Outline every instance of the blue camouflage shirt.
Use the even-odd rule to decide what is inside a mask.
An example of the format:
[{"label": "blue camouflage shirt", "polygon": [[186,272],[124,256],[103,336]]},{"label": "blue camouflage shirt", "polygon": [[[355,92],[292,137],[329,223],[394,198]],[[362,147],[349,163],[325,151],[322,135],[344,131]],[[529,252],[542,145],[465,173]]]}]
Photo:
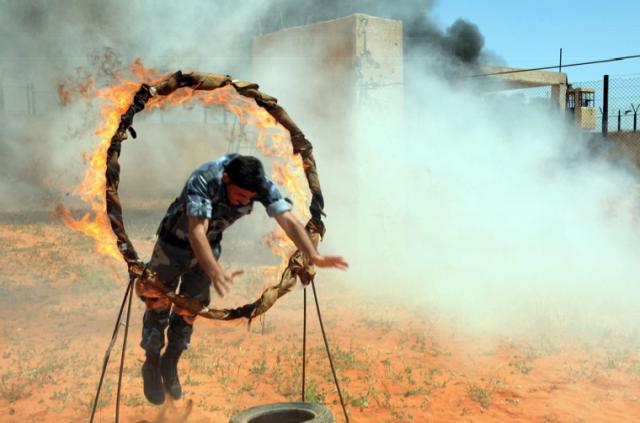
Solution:
[{"label": "blue camouflage shirt", "polygon": [[241,217],[251,213],[254,201],[258,201],[263,204],[268,215],[272,217],[292,209],[292,203],[289,199],[282,196],[275,183],[266,177],[264,181],[264,189],[255,196],[249,204],[236,206],[229,203],[227,198],[225,185],[222,179],[226,165],[238,154],[227,154],[216,160],[207,162],[197,168],[188,179],[180,195],[169,207],[160,225],[159,232],[166,232],[183,241],[188,241],[188,216],[204,217],[209,219],[207,237],[211,245],[219,244],[223,231]]}]

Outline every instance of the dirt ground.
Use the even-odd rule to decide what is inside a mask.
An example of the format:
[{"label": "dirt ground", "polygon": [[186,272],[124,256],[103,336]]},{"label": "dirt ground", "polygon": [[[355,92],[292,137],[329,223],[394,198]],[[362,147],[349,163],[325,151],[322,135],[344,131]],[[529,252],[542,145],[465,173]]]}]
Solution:
[{"label": "dirt ground", "polygon": [[[640,340],[606,338],[590,344],[541,337],[525,342],[508,338],[491,345],[453,328],[444,317],[399,306],[383,306],[352,291],[338,276],[320,276],[317,287],[322,311],[343,392],[352,422],[640,422]],[[57,218],[45,214],[4,214],[0,223],[0,422],[88,421],[104,355],[126,284],[125,265],[93,255],[91,240],[64,227]],[[135,298],[127,351],[121,407],[121,422],[227,422],[236,411],[264,403],[301,400],[302,288],[298,288],[278,302],[263,321],[255,321],[249,330],[245,322],[213,322],[198,319],[192,345],[181,362],[180,372],[186,398],[160,407],[145,402],[139,370],[144,358],[139,342],[143,304]],[[344,421],[313,308],[309,310],[307,401],[326,403],[338,421]],[[96,422],[113,422],[121,336],[114,347]],[[253,299],[263,284],[261,268],[253,267],[237,284],[223,305],[239,305]],[[142,215],[127,224],[142,255],[148,258],[157,216]]]}]

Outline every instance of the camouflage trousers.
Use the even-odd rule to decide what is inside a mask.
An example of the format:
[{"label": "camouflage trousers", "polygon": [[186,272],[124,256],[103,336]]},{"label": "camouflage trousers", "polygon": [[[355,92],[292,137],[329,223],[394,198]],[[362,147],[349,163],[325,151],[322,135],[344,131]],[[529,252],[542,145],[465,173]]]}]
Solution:
[{"label": "camouflage trousers", "polygon": [[[210,305],[210,288],[211,282],[200,266],[191,250],[177,247],[167,244],[158,238],[148,267],[157,274],[167,287],[188,297],[197,299],[204,305]],[[170,305],[165,308],[147,309],[143,318],[142,339],[140,345],[143,349],[151,353],[158,353],[165,345],[165,330],[168,345],[177,350],[183,350],[188,347],[193,331],[193,318],[184,317],[171,311]],[[215,244],[212,248],[216,260],[220,255],[220,246]]]}]

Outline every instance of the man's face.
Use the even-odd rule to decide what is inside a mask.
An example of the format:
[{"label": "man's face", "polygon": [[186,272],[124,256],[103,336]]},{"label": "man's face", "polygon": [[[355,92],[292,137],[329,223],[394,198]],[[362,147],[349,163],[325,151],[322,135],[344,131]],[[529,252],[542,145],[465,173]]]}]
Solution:
[{"label": "man's face", "polygon": [[223,175],[223,182],[225,183],[227,198],[230,204],[236,206],[240,206],[249,204],[251,200],[255,197],[257,193],[240,187],[232,183],[225,172]]}]

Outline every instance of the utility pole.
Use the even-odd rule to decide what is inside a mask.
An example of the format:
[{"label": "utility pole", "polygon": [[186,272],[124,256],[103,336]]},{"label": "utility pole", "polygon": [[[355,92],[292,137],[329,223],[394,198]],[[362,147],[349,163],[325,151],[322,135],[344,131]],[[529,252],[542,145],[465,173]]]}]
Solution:
[{"label": "utility pole", "polygon": [[559,65],[558,72],[562,72],[562,60],[563,50],[564,49],[560,48],[559,59]]}]

